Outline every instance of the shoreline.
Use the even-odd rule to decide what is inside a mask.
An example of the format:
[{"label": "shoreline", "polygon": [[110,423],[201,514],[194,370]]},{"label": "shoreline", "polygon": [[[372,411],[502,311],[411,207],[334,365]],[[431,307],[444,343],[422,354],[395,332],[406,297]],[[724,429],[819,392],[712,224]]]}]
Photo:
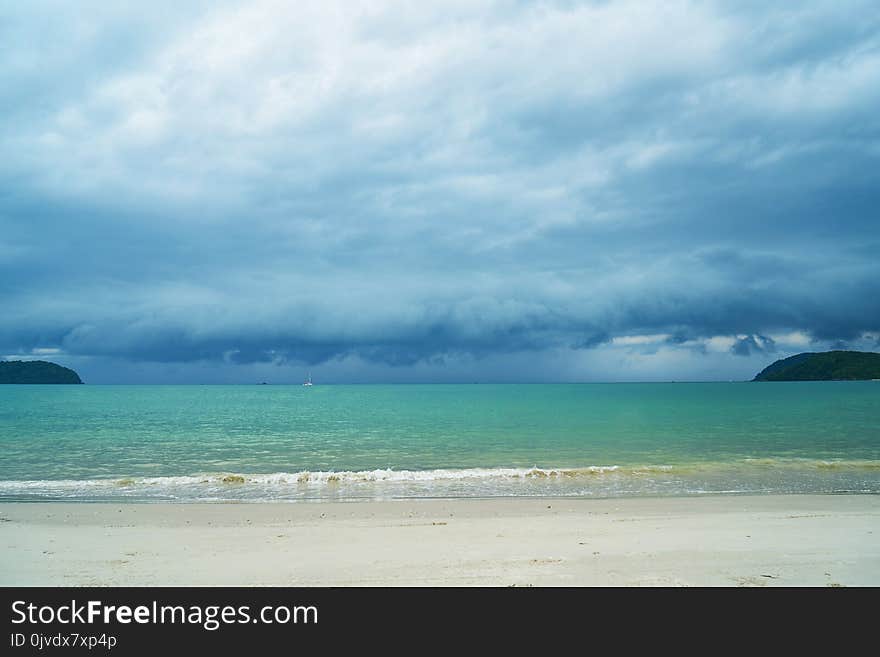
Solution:
[{"label": "shoreline", "polygon": [[0,586],[211,586],[215,585],[284,586],[879,586],[880,578],[880,496],[868,494],[729,494],[662,497],[579,498],[573,497],[405,499],[378,501],[322,501],[314,503],[0,502]]},{"label": "shoreline", "polygon": [[184,503],[339,501],[385,501],[397,499],[443,499],[560,497],[598,499],[630,497],[725,495],[880,494],[880,460],[873,458],[754,457],[730,460],[647,463],[643,462],[552,466],[524,465],[411,469],[378,468],[355,470],[304,470],[253,472],[222,471],[172,475],[109,475],[76,479],[0,479],[0,504],[25,502]]},{"label": "shoreline", "polygon": [[544,500],[608,502],[620,500],[686,500],[714,498],[785,497],[880,497],[880,493],[870,490],[855,490],[811,491],[802,493],[786,491],[780,492],[761,490],[729,490],[721,491],[680,492],[608,495],[547,494],[525,495],[520,494],[472,495],[423,495],[375,497],[328,497],[324,496],[268,499],[264,498],[222,498],[171,500],[163,498],[59,498],[43,497],[28,499],[22,499],[0,497],[0,523],[4,522],[2,509],[19,505],[72,506],[70,507],[99,505],[126,507],[131,506],[159,506],[178,507],[187,506],[197,508],[201,506],[269,506],[378,504],[447,502],[538,501]]}]

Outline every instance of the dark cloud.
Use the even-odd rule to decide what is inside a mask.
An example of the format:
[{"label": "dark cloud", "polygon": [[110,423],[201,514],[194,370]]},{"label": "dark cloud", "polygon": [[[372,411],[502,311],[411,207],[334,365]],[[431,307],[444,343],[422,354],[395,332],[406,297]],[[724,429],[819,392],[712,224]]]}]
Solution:
[{"label": "dark cloud", "polygon": [[693,339],[693,337],[681,332],[676,332],[666,338],[666,343],[674,345],[680,345],[685,343]]},{"label": "dark cloud", "polygon": [[749,335],[741,338],[737,338],[734,344],[731,348],[731,353],[740,356],[749,356],[756,352],[761,353],[772,353],[776,351],[775,341],[767,336],[755,335]]},{"label": "dark cloud", "polygon": [[582,339],[573,344],[572,347],[576,349],[591,349],[611,341],[613,336],[606,332],[598,332]]},{"label": "dark cloud", "polygon": [[[698,3],[645,8],[641,3],[500,3],[496,5],[347,8],[344,21],[322,4],[289,7],[260,2],[174,6],[141,19],[98,3],[75,9],[16,6],[0,22],[13,45],[0,55],[0,171],[0,352],[18,355],[55,347],[66,357],[168,366],[162,376],[217,367],[246,368],[360,362],[370,371],[440,369],[471,360],[485,364],[485,378],[566,365],[560,350],[576,361],[625,350],[634,377],[670,350],[702,377],[701,357],[724,377],[773,352],[786,353],[810,343],[859,345],[880,331],[880,165],[880,59],[873,42],[880,24],[870,2],[769,7],[759,3],[722,8]],[[61,56],[39,47],[52,40]]]}]

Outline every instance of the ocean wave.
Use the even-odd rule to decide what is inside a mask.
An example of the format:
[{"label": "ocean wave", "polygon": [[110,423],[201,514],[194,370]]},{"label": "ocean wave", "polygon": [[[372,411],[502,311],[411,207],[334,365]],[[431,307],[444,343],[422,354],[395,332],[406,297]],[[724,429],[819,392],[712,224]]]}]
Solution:
[{"label": "ocean wave", "polygon": [[346,483],[419,482],[507,479],[557,479],[599,475],[619,471],[619,465],[604,466],[588,466],[580,468],[482,468],[415,470],[396,470],[391,468],[355,471],[316,471],[280,472],[264,474],[234,473],[227,472],[177,476],[143,477],[116,477],[93,479],[35,480],[10,480],[0,481],[0,492],[48,487],[56,489],[81,489],[94,488],[121,489],[137,487],[172,487],[210,485],[215,486],[235,486],[245,484],[265,486],[302,485],[328,485]]},{"label": "ocean wave", "polygon": [[579,467],[505,467],[413,470],[386,468],[382,469],[327,471],[315,470],[267,473],[216,472],[187,475],[146,477],[124,476],[85,479],[31,480],[0,480],[0,495],[33,492],[73,493],[105,492],[124,495],[128,491],[161,489],[170,493],[183,490],[192,492],[197,490],[232,491],[238,488],[330,488],[351,485],[381,485],[479,484],[529,482],[586,482],[611,477],[615,479],[675,478],[764,471],[770,469],[818,473],[825,472],[880,472],[880,460],[841,460],[778,458],[747,458],[735,461],[676,464],[612,465],[594,465]]},{"label": "ocean wave", "polygon": [[792,457],[788,458],[774,458],[751,458],[743,459],[743,463],[749,465],[782,468],[801,468],[827,470],[835,469],[844,470],[850,469],[855,470],[880,470],[880,460],[864,459],[859,460],[847,459],[808,459]]}]

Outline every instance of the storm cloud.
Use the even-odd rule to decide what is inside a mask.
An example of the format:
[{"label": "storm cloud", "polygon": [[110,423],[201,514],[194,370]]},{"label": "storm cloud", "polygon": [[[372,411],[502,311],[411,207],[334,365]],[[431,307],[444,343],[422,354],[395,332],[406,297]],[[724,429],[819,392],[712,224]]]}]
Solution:
[{"label": "storm cloud", "polygon": [[875,2],[748,3],[542,2],[357,2],[159,3],[135,12],[96,3],[27,3],[0,8],[0,297],[0,353],[8,358],[51,355],[100,381],[292,379],[311,366],[338,380],[492,380],[569,380],[739,377],[784,355],[839,344],[872,349],[880,337],[880,15]]}]

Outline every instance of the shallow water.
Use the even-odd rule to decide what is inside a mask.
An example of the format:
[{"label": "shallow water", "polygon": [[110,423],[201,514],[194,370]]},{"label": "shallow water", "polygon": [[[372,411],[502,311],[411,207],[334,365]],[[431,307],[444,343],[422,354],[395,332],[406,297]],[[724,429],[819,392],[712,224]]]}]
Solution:
[{"label": "shallow water", "polygon": [[149,500],[210,501],[534,495],[614,496],[770,492],[845,492],[880,493],[880,382],[794,382],[788,383],[562,384],[502,385],[162,386],[0,386],[0,499]]}]

